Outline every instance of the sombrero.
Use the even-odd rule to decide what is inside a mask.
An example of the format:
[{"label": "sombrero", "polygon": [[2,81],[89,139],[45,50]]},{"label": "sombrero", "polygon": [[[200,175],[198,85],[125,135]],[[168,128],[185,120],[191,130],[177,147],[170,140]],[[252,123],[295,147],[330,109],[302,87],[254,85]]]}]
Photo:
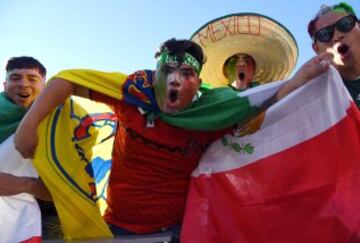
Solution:
[{"label": "sombrero", "polygon": [[229,84],[223,72],[223,67],[227,59],[233,55],[242,53],[250,55],[256,61],[256,68],[254,82],[264,83],[287,78],[295,67],[298,56],[298,46],[292,34],[282,25],[278,22],[268,17],[254,13],[239,13],[229,15],[215,19],[207,23],[192,35],[191,40],[197,43],[202,47],[207,60],[202,69],[200,76],[205,83],[209,83],[213,87],[225,86]]}]

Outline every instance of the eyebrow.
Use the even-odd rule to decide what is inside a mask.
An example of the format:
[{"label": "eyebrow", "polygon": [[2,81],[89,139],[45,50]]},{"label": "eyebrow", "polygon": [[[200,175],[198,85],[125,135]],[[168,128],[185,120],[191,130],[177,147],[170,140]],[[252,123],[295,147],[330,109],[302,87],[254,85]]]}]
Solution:
[{"label": "eyebrow", "polygon": [[172,70],[176,69],[176,67],[169,65],[165,65],[166,68],[170,70]]},{"label": "eyebrow", "polygon": [[29,74],[25,75],[33,78],[35,77],[36,78],[40,78],[41,80],[41,76],[40,75],[32,74]]},{"label": "eyebrow", "polygon": [[[25,75],[31,78],[40,78],[41,80],[41,76],[40,75],[32,74],[27,74]],[[8,76],[10,77],[21,77],[22,75],[17,73],[13,73]]]},{"label": "eyebrow", "polygon": [[9,77],[13,77],[16,76],[17,77],[22,75],[15,73],[13,73],[9,75]]},{"label": "eyebrow", "polygon": [[[185,66],[179,68],[182,72],[183,71],[187,71],[196,72],[193,67],[188,66],[184,67]],[[172,71],[178,69],[178,68],[179,67],[176,67],[169,65],[166,64],[165,67],[170,71]]]},{"label": "eyebrow", "polygon": [[189,71],[195,71],[194,68],[190,67],[184,67],[179,69]]}]

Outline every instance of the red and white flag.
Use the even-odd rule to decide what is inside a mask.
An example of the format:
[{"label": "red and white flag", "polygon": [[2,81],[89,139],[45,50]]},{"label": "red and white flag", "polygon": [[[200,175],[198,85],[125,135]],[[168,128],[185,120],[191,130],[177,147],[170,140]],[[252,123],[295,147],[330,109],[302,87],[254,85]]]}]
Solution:
[{"label": "red and white flag", "polygon": [[[35,199],[31,194],[23,193],[12,196],[0,196],[0,243],[13,243],[17,242],[28,243],[37,243],[41,242],[41,215],[39,207]],[[33,167],[31,161],[26,159],[23,159],[20,154],[15,148],[13,142],[13,135],[12,135],[0,144],[0,172],[3,172],[18,176],[38,177],[37,173]]]},{"label": "red and white flag", "polygon": [[242,136],[238,129],[212,144],[203,157],[197,169],[193,172],[181,237],[183,242],[243,242],[266,243],[277,242],[360,242],[360,113],[344,86],[338,73],[333,67],[328,72],[305,85],[268,109],[260,129],[254,134]]}]

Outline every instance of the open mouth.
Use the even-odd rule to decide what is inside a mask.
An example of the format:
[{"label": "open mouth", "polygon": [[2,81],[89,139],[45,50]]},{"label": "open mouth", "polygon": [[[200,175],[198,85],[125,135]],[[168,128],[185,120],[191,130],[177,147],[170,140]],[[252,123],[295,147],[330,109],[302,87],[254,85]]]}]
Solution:
[{"label": "open mouth", "polygon": [[348,54],[349,50],[349,46],[345,44],[341,44],[337,49],[338,53],[342,56],[346,56]]},{"label": "open mouth", "polygon": [[179,95],[179,91],[177,90],[171,90],[169,91],[169,95],[168,97],[171,103],[175,103],[177,100]]},{"label": "open mouth", "polygon": [[28,99],[26,98],[30,97],[30,94],[26,93],[19,93],[21,94],[17,94],[18,97],[22,99]]},{"label": "open mouth", "polygon": [[241,72],[240,72],[238,76],[239,80],[242,81],[245,79],[245,73]]}]

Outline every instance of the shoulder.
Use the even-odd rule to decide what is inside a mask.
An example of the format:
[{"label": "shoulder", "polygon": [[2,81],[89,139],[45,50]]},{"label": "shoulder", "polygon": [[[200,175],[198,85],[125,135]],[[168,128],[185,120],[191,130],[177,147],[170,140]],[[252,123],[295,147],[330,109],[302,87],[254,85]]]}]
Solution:
[{"label": "shoulder", "polygon": [[129,75],[127,78],[128,81],[136,81],[140,82],[142,81],[146,83],[147,82],[151,84],[153,80],[153,76],[154,72],[153,70],[138,70]]}]

